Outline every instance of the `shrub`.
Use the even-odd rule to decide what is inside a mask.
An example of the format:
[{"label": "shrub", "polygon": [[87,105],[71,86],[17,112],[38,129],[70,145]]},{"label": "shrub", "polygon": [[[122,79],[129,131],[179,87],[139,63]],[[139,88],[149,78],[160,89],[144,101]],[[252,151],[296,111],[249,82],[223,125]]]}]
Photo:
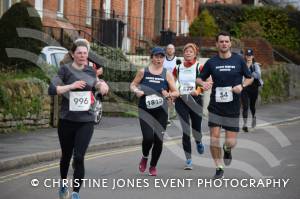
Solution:
[{"label": "shrub", "polygon": [[247,21],[244,23],[242,23],[240,30],[240,35],[238,37],[240,38],[245,37],[243,38],[248,38],[263,37],[264,35],[264,31],[259,22],[255,21]]},{"label": "shrub", "polygon": [[[37,11],[27,2],[24,1],[19,3],[14,4],[8,11],[4,13],[0,20],[0,36],[1,40],[0,47],[0,59],[3,64],[8,65],[23,65],[27,65],[30,61],[35,63],[36,60],[32,60],[28,61],[22,58],[9,58],[6,52],[6,48],[15,48],[24,50],[30,52],[34,54],[39,54],[41,49],[45,45],[38,39],[21,37],[18,35],[17,28],[26,28],[42,32],[42,24],[41,20],[38,16]],[[28,8],[30,8],[30,15],[32,14],[35,16],[29,16],[29,12]]]},{"label": "shrub", "polygon": [[244,6],[226,5],[214,4],[216,5],[201,5],[201,9],[205,10],[206,9],[208,10],[210,14],[214,17],[217,24],[220,30],[227,31],[231,33],[237,23],[242,22],[243,11],[242,8]]},{"label": "shrub", "polygon": [[205,10],[201,12],[201,13],[193,22],[189,28],[190,37],[191,36],[212,37],[216,35],[217,34],[219,30],[217,25],[214,19],[210,14],[208,10]]},{"label": "shrub", "polygon": [[11,114],[13,118],[17,119],[26,117],[28,113],[31,114],[40,114],[42,110],[42,106],[44,98],[46,95],[45,91],[47,90],[47,84],[43,81],[39,79],[35,78],[26,78],[22,79],[13,79],[1,80],[0,91],[0,101],[2,105],[4,115],[8,115]]},{"label": "shrub", "polygon": [[267,40],[274,45],[281,45],[286,47],[290,49],[296,50],[300,52],[300,20],[299,22],[300,12],[298,11],[291,11],[287,9],[283,8],[266,6],[262,7],[226,5],[200,5],[203,7],[200,9],[208,9],[211,14],[215,19],[220,29],[230,32],[234,37],[240,37],[243,30],[242,24],[245,24],[250,21],[255,21],[262,27],[263,31],[263,37]]},{"label": "shrub", "polygon": [[264,86],[262,88],[260,95],[261,95],[262,103],[269,103],[271,102],[283,100],[288,97],[288,93],[289,81],[289,74],[286,69],[283,65],[274,65],[276,66],[269,67],[268,70],[264,70],[262,74],[262,78],[264,82]]}]

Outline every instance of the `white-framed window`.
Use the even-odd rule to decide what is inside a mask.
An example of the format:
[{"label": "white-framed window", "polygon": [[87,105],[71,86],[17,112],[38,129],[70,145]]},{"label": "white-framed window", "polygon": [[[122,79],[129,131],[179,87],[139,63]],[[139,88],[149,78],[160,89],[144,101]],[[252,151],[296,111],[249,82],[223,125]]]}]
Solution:
[{"label": "white-framed window", "polygon": [[58,2],[57,13],[57,17],[63,18],[64,10],[64,0],[57,0]]},{"label": "white-framed window", "polygon": [[18,2],[20,2],[20,0],[0,0],[0,17],[14,4]]},{"label": "white-framed window", "polygon": [[43,17],[43,0],[35,0],[35,8],[38,12],[41,18]]},{"label": "white-framed window", "polygon": [[86,23],[87,25],[91,25],[92,23],[92,0],[87,0],[87,8]]},{"label": "white-framed window", "polygon": [[111,0],[104,0],[103,9],[105,14],[105,18],[108,19],[110,18],[111,10]]}]

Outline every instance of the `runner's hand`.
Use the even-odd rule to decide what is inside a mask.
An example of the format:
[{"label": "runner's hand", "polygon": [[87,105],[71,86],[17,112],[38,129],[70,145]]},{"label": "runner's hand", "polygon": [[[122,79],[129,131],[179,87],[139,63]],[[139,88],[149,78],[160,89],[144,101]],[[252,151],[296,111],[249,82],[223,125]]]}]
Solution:
[{"label": "runner's hand", "polygon": [[86,86],[86,82],[82,80],[78,80],[80,81],[75,81],[75,82],[71,84],[71,90],[76,89],[82,89]]},{"label": "runner's hand", "polygon": [[162,94],[165,98],[169,98],[170,97],[170,93],[165,90],[162,89]]},{"label": "runner's hand", "polygon": [[136,96],[140,98],[140,97],[144,95],[144,91],[138,89],[138,90],[135,91]]},{"label": "runner's hand", "polygon": [[232,90],[234,93],[239,94],[242,92],[243,88],[241,84],[238,85],[233,87]]},{"label": "runner's hand", "polygon": [[212,88],[213,82],[211,81],[207,81],[209,82],[202,82],[202,86],[204,90],[205,91],[206,91]]},{"label": "runner's hand", "polygon": [[195,90],[191,92],[191,95],[194,96],[198,96],[199,95],[197,91]]}]

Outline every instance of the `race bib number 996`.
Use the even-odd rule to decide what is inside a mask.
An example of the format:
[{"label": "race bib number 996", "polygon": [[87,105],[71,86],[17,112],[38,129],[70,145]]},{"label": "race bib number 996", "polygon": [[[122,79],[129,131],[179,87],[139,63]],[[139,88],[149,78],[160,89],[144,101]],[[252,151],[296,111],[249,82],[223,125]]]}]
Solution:
[{"label": "race bib number 996", "polygon": [[154,94],[152,95],[150,95],[146,96],[146,105],[148,109],[153,109],[163,105],[163,98],[158,96]]},{"label": "race bib number 996", "polygon": [[216,94],[215,96],[216,102],[224,103],[233,101],[233,98],[232,87],[216,87]]},{"label": "race bib number 996", "polygon": [[70,92],[69,110],[72,111],[88,111],[90,109],[91,101],[91,91],[84,91],[80,92]]}]

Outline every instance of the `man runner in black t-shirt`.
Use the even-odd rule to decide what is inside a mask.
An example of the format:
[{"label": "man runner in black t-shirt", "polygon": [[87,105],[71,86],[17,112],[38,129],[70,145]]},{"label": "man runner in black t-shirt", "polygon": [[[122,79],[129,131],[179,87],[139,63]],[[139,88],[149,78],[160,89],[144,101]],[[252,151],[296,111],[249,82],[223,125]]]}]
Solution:
[{"label": "man runner in black t-shirt", "polygon": [[[201,84],[205,90],[210,88],[212,85],[212,91],[208,108],[209,114],[209,120],[208,124],[210,128],[210,150],[216,166],[216,173],[214,177],[215,179],[223,177],[224,171],[223,163],[221,161],[220,132],[221,128],[225,129],[225,142],[223,146],[224,153],[223,157],[224,163],[226,166],[230,165],[232,159],[231,150],[236,144],[236,138],[239,131],[240,98],[240,94],[243,88],[251,84],[253,79],[244,61],[241,56],[231,52],[231,38],[229,34],[225,32],[221,32],[216,37],[216,46],[218,49],[218,54],[207,61],[199,78],[197,78],[197,83]],[[210,75],[213,81],[211,82],[204,82]],[[245,78],[244,82],[242,81],[244,76]]]}]

